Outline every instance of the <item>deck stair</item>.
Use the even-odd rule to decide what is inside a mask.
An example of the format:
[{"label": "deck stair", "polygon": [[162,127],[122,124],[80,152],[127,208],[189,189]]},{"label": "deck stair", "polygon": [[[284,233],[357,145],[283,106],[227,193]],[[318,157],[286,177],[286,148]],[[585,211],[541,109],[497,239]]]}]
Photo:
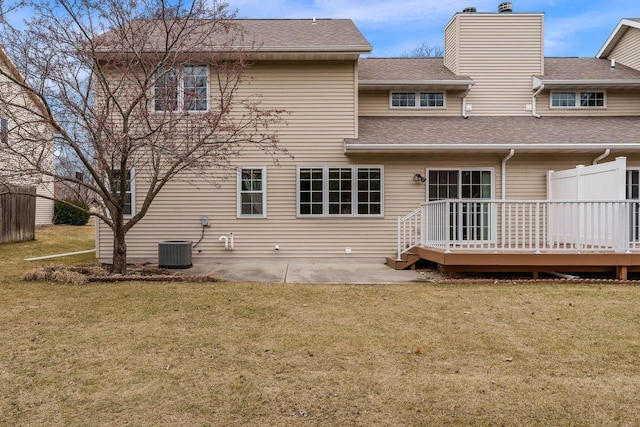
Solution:
[{"label": "deck stair", "polygon": [[387,257],[386,264],[392,268],[397,269],[395,270],[415,269],[415,264],[421,259],[419,255],[413,252],[409,251],[402,254],[401,255],[402,260],[399,260],[394,257]]}]

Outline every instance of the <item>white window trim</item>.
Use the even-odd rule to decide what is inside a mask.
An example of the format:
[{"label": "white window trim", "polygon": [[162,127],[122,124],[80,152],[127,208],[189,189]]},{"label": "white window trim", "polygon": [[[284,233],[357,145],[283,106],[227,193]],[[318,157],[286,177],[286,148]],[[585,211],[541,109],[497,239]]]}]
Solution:
[{"label": "white window trim", "polygon": [[[565,90],[557,90],[555,91],[551,91],[549,95],[549,108],[556,110],[570,110],[574,109],[589,110],[598,110],[607,109],[607,90],[583,90],[579,91]],[[603,93],[603,106],[594,106],[596,107],[588,106],[583,107],[580,104],[581,93]],[[574,93],[576,104],[575,106],[553,106],[553,93]]]},{"label": "white window trim", "polygon": [[[437,90],[433,91],[429,91],[425,90],[421,91],[411,91],[389,90],[389,108],[392,109],[407,110],[407,109],[411,110],[415,109],[422,110],[439,110],[446,109],[447,105],[447,92],[443,90],[441,91]],[[420,93],[443,93],[443,106],[437,106],[433,107],[425,106],[420,106]],[[414,93],[415,99],[415,106],[412,107],[410,106],[405,107],[401,106],[393,106],[393,93]]]},{"label": "white window trim", "polygon": [[[155,97],[156,83],[152,87],[152,101],[150,106],[151,112],[157,114],[174,113],[204,114],[210,112],[210,88],[211,84],[210,79],[210,66],[203,64],[183,64],[185,65],[170,67],[171,68],[178,68],[179,71],[178,76],[178,89],[177,109],[172,111],[166,110],[155,110]],[[206,78],[207,82],[206,93],[207,108],[204,110],[188,110],[184,109],[184,68],[185,66],[206,67]]]},{"label": "white window trim", "polygon": [[[464,199],[460,198],[459,200],[470,201],[474,200],[483,201],[490,201],[495,199],[496,188],[495,185],[495,167],[473,167],[451,168],[444,167],[442,168],[434,167],[432,168],[426,168],[425,172],[425,176],[427,179],[425,183],[425,200],[429,202],[429,171],[456,171],[460,173],[462,171],[489,171],[491,176],[491,197],[483,199]],[[497,240],[498,224],[497,219],[497,205],[493,203],[492,207],[490,229],[490,235],[488,240],[464,240],[468,243],[495,243]],[[457,185],[462,186],[461,181]]]},{"label": "white window trim", "polygon": [[[131,214],[123,214],[123,219],[129,219],[136,215],[136,196],[135,185],[136,179],[135,167],[132,167],[126,170],[129,171],[130,179],[130,189],[129,193],[131,193]],[[110,218],[109,212],[107,212],[107,216]],[[117,169],[113,171],[120,171]]]},{"label": "white window trim", "polygon": [[[381,165],[326,165],[322,166],[314,165],[305,165],[296,167],[296,218],[358,218],[362,219],[367,218],[384,218],[384,167]],[[322,190],[323,196],[323,214],[300,214],[300,169],[322,169],[323,173],[323,186]],[[380,169],[380,214],[357,214],[357,208],[358,203],[357,198],[357,171],[360,169]],[[329,214],[329,169],[352,169],[352,187],[351,214]]]},{"label": "white window trim", "polygon": [[[267,166],[244,166],[237,168],[237,218],[267,218]],[[261,170],[262,174],[262,191],[261,189],[262,197],[262,214],[242,214],[242,173],[243,169],[254,169]]]}]

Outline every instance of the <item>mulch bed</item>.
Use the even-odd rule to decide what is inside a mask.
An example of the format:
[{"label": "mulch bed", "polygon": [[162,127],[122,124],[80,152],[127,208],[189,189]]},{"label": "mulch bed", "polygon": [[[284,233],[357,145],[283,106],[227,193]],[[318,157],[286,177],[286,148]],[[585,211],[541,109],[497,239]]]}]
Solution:
[{"label": "mulch bed", "polygon": [[63,283],[81,284],[95,282],[117,282],[134,281],[157,282],[193,282],[197,283],[218,282],[223,281],[219,277],[209,274],[205,275],[187,274],[182,272],[159,267],[152,264],[134,264],[128,265],[126,275],[109,273],[112,265],[95,263],[72,266],[58,266],[37,268],[24,274],[23,279],[27,281],[51,281]]}]

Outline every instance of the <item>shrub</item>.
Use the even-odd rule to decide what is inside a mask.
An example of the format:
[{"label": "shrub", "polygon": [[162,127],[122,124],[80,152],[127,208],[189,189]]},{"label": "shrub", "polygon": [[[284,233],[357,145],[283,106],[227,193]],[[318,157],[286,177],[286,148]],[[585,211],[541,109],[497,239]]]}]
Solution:
[{"label": "shrub", "polygon": [[[85,225],[88,223],[90,215],[87,213],[79,209],[82,209],[88,210],[88,205],[80,200],[68,200],[64,203],[59,201],[55,201],[54,210],[54,224],[75,225]],[[66,203],[69,203],[80,208],[78,209]]]}]

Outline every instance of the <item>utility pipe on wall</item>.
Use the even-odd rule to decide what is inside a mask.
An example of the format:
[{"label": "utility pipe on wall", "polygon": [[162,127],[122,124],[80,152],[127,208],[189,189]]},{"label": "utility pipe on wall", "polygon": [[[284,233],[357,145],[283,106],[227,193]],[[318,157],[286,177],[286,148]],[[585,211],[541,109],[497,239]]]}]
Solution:
[{"label": "utility pipe on wall", "polygon": [[501,163],[501,199],[504,200],[506,199],[506,165],[507,161],[511,159],[514,155],[515,153],[515,149],[510,149],[510,151],[508,155],[504,157]]}]

